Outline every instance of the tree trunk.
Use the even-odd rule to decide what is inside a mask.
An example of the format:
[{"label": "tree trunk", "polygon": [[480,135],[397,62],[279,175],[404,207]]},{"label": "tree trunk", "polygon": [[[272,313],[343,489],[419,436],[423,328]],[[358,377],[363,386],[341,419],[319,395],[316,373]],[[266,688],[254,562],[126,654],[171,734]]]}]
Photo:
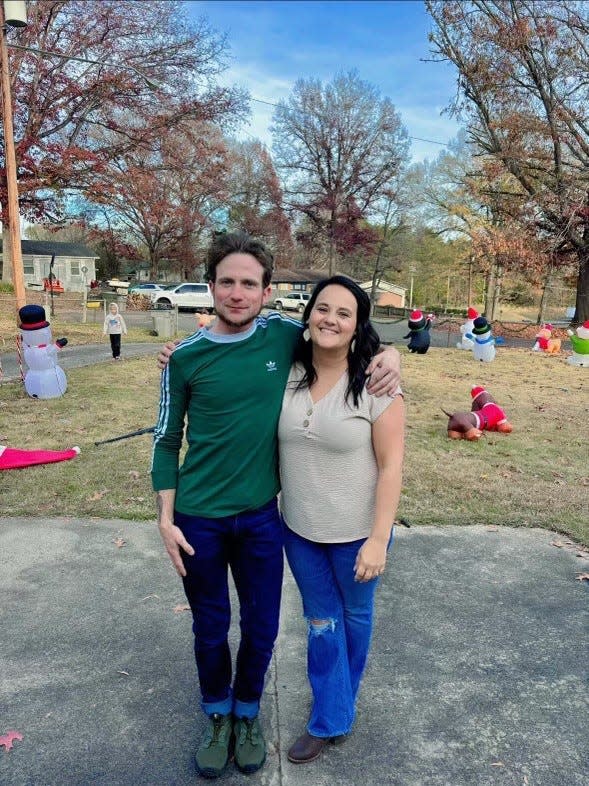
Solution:
[{"label": "tree trunk", "polygon": [[578,324],[582,324],[589,319],[589,247],[585,247],[579,254],[579,270],[577,282],[576,307],[575,315],[573,321]]},{"label": "tree trunk", "polygon": [[373,272],[371,288],[370,296],[371,310],[371,314],[374,314],[374,309],[376,304],[377,294],[376,296],[377,289],[381,279],[381,275],[377,266]]},{"label": "tree trunk", "polygon": [[502,290],[502,284],[503,280],[504,268],[502,264],[498,264],[496,274],[496,283],[493,302],[491,320],[497,319],[499,308]]},{"label": "tree trunk", "polygon": [[543,285],[539,311],[537,319],[537,324],[540,325],[545,322],[545,315],[548,302],[548,294],[552,281],[552,264],[548,270]]},{"label": "tree trunk", "polygon": [[484,315],[487,319],[491,320],[492,305],[494,298],[495,287],[496,283],[495,278],[495,266],[492,265],[486,277],[486,284],[484,296]]},{"label": "tree trunk", "polygon": [[334,240],[335,236],[335,216],[332,212],[329,223],[329,246],[328,267],[329,277],[335,275],[335,261],[336,263],[335,254],[335,244]]}]

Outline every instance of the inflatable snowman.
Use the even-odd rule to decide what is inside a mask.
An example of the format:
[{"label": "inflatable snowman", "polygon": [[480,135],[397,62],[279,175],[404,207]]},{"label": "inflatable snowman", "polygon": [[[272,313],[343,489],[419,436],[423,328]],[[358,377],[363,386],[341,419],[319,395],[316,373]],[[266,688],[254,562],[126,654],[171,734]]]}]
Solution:
[{"label": "inflatable snowman", "polygon": [[474,320],[472,333],[467,336],[474,341],[472,349],[473,355],[476,360],[483,362],[490,362],[494,360],[495,356],[495,340],[492,335],[491,331],[491,327],[485,317],[479,316]]},{"label": "inflatable snowman", "polygon": [[474,320],[480,315],[474,308],[469,307],[467,311],[467,320],[464,324],[460,326],[460,332],[462,335],[461,341],[456,344],[457,349],[462,349],[471,350],[474,345],[474,340],[466,336],[472,335],[474,324]]},{"label": "inflatable snowman", "polygon": [[53,342],[50,328],[46,318],[44,308],[38,305],[26,305],[19,310],[20,326],[20,332],[25,363],[28,368],[24,381],[26,391],[31,397],[44,399],[58,397],[64,394],[67,388],[67,381],[64,371],[57,363],[57,350],[66,344],[67,340],[63,339]]},{"label": "inflatable snowman", "polygon": [[584,367],[589,367],[589,319],[576,329],[576,334],[571,330],[567,330],[572,345],[573,353],[567,360],[568,364]]}]

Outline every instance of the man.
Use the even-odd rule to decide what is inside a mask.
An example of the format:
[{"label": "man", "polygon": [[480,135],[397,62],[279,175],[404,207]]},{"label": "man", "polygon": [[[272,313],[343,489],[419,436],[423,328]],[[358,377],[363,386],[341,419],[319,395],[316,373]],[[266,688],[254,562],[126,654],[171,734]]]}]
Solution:
[{"label": "man", "polygon": [[[241,233],[220,235],[209,250],[207,272],[218,318],[208,330],[201,330],[178,345],[162,375],[160,410],[154,440],[152,479],[157,496],[159,530],[169,555],[182,580],[193,615],[194,646],[204,711],[209,720],[195,758],[197,771],[206,778],[218,777],[228,764],[233,743],[236,767],[245,774],[257,771],[265,761],[266,747],[258,717],[264,679],[277,633],[283,570],[282,529],[276,499],[279,488],[276,429],[293,352],[302,327],[300,322],[278,315],[258,316],[270,297],[273,256],[261,243]],[[399,359],[396,350],[375,357],[370,367],[372,389],[393,390],[399,381]],[[228,566],[232,573],[239,599],[241,637],[233,682],[228,636],[231,612],[228,589]],[[177,466],[186,416],[188,449],[181,469]]]}]

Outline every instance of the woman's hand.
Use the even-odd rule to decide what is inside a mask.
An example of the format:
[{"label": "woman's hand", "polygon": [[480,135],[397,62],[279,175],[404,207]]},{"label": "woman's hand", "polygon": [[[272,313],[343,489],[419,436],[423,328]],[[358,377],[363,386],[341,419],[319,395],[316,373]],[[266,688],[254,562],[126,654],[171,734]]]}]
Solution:
[{"label": "woman's hand", "polygon": [[361,582],[366,582],[378,577],[384,572],[386,562],[387,548],[387,544],[370,536],[364,543],[360,549],[356,558],[354,569],[355,571],[355,580]]},{"label": "woman's hand", "polygon": [[401,358],[397,348],[390,347],[376,355],[366,369],[366,373],[369,377],[366,387],[368,393],[378,396],[385,394],[393,396],[399,386],[401,378]]},{"label": "woman's hand", "polygon": [[173,342],[168,342],[161,348],[157,358],[157,363],[160,370],[164,370],[169,362],[171,356],[177,345],[179,341]]}]

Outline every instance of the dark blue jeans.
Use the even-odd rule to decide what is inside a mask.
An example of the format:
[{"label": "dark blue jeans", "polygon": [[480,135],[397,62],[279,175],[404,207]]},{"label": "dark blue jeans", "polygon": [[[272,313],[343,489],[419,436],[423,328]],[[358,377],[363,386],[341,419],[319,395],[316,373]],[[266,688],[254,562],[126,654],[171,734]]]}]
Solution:
[{"label": "dark blue jeans", "polygon": [[[240,717],[254,717],[258,712],[266,674],[278,629],[283,570],[283,532],[276,499],[257,509],[218,519],[201,518],[175,512],[175,522],[195,551],[195,556],[183,555],[187,575],[183,580],[185,592],[193,614],[194,649],[202,697],[202,706],[206,714],[231,712]],[[232,663],[228,640],[231,612],[228,582],[228,567],[232,574],[239,599],[241,638],[236,661],[235,678],[232,685]]]}]

